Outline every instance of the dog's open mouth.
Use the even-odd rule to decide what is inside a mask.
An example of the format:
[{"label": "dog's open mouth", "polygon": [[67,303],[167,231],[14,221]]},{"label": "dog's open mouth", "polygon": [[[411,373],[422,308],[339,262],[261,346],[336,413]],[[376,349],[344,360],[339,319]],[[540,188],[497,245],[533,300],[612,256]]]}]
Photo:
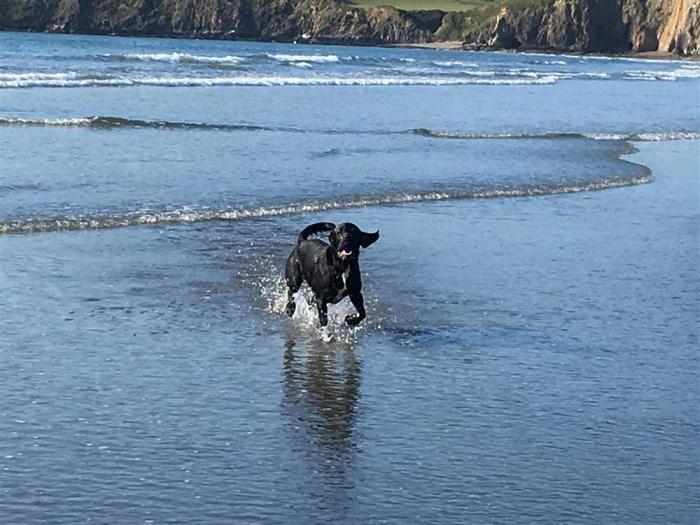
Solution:
[{"label": "dog's open mouth", "polygon": [[341,258],[347,257],[352,255],[353,251],[352,252],[352,247],[348,244],[344,244],[341,248],[338,254]]}]

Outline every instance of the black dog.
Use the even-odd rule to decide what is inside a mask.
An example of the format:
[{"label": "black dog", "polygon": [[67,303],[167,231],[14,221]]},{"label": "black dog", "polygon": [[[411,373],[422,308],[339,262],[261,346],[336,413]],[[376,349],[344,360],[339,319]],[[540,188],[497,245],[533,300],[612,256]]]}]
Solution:
[{"label": "black dog", "polygon": [[[289,288],[286,312],[289,316],[293,316],[296,306],[293,296],[300,288],[304,279],[308,283],[313,291],[321,325],[326,326],[328,322],[327,305],[339,302],[348,295],[358,314],[345,316],[345,322],[352,327],[358,324],[366,317],[363,297],[361,291],[362,284],[358,259],[360,247],[366,248],[378,240],[380,232],[364,233],[353,223],[344,223],[337,226],[331,223],[315,223],[305,228],[299,235],[297,244],[287,259],[285,277]],[[320,240],[308,240],[309,235],[329,232],[330,245]]]}]

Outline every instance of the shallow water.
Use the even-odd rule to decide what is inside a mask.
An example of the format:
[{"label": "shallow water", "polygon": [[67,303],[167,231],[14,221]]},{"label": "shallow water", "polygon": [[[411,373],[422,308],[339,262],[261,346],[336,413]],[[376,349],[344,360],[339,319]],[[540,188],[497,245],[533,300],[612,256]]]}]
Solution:
[{"label": "shallow water", "polygon": [[[3,523],[53,522],[492,523],[694,523],[700,516],[698,337],[700,228],[700,112],[695,64],[519,55],[37,35],[0,34],[0,255],[0,435],[0,513]],[[332,309],[330,328],[320,331],[304,296],[292,321],[281,315],[281,270],[299,229],[316,220],[352,221],[383,236],[361,256],[369,317],[359,329],[349,330],[339,322],[352,306],[344,303]],[[460,79],[449,86],[413,85],[417,77]],[[264,77],[276,77],[278,86],[240,86]],[[137,78],[179,79],[145,87]],[[300,74],[307,86],[291,85]]]}]

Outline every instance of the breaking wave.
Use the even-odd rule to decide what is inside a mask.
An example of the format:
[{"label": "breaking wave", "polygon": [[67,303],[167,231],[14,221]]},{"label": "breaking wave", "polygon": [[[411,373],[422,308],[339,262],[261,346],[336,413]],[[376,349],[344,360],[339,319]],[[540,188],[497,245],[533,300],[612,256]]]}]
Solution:
[{"label": "breaking wave", "polygon": [[[335,55],[311,55],[265,54],[263,60],[295,66],[299,74],[287,74],[279,72],[280,66],[266,66],[269,71],[260,70],[225,74],[208,74],[200,73],[185,74],[154,69],[149,72],[140,69],[116,74],[111,68],[99,73],[92,71],[56,71],[0,72],[0,88],[64,87],[118,87],[141,86],[185,87],[236,86],[391,86],[546,85],[568,80],[595,80],[664,81],[691,80],[700,78],[700,68],[689,64],[670,70],[634,69],[615,72],[577,71],[539,71],[526,68],[479,68],[477,64],[460,61],[435,61],[424,64],[417,61],[415,66],[384,66],[371,70],[357,68],[339,73],[331,67],[322,67],[341,61],[355,60],[355,57],[339,57]],[[254,65],[260,62],[260,58],[231,55],[219,56],[192,55],[184,53],[122,54],[122,60],[133,60],[178,63],[200,63],[220,67],[246,62]],[[301,74],[302,67],[309,71],[320,71],[315,74]],[[409,59],[398,59],[403,63]],[[557,64],[556,60],[546,64]]]},{"label": "breaking wave", "polygon": [[255,75],[223,76],[117,76],[80,74],[73,72],[58,72],[56,73],[0,73],[0,88],[59,87],[65,88],[82,87],[116,87],[139,86],[185,87],[236,86],[266,87],[277,86],[421,86],[451,86],[475,84],[480,85],[518,85],[553,84],[558,80],[555,76],[549,75],[526,77],[493,78],[471,77],[448,77],[436,78],[432,76],[311,76]]},{"label": "breaking wave", "polygon": [[[540,57],[554,59],[565,58],[583,61],[598,62],[631,62],[653,64],[653,63],[662,64],[680,64],[687,65],[689,61],[680,59],[675,60],[664,58],[642,57],[634,57],[615,55],[574,54],[560,53],[547,53],[526,51],[521,53],[525,57]],[[505,54],[505,52],[496,52],[500,54]]]},{"label": "breaking wave", "polygon": [[245,61],[245,57],[233,55],[220,56],[214,55],[196,55],[185,53],[174,52],[172,53],[132,53],[121,55],[99,55],[100,58],[116,58],[122,60],[150,61],[161,62],[200,63],[235,64]]},{"label": "breaking wave", "polygon": [[475,139],[497,139],[501,140],[516,139],[580,139],[626,141],[648,142],[686,140],[700,140],[700,132],[687,131],[667,132],[637,132],[629,133],[565,132],[521,133],[515,132],[495,133],[442,131],[418,128],[410,131],[418,135],[433,138],[464,140]]},{"label": "breaking wave", "polygon": [[432,64],[439,67],[444,68],[460,67],[477,68],[480,66],[474,62],[461,61],[457,60],[443,60],[441,61],[433,61]]},{"label": "breaking wave", "polygon": [[700,131],[640,132],[543,132],[539,133],[517,132],[459,132],[435,130],[424,128],[419,128],[408,130],[383,130],[331,129],[327,128],[309,129],[292,126],[280,126],[276,127],[248,124],[216,123],[137,119],[109,116],[87,116],[46,119],[15,117],[0,117],[0,126],[73,127],[81,127],[99,130],[108,130],[124,128],[136,128],[166,130],[206,130],[229,131],[275,131],[287,133],[308,133],[393,135],[412,134],[430,138],[471,140],[548,139],[580,139],[647,142],[687,140],[700,140]]},{"label": "breaking wave", "polygon": [[435,191],[359,197],[346,200],[336,200],[254,207],[250,208],[225,208],[216,210],[187,208],[167,211],[137,211],[121,215],[101,216],[77,216],[13,220],[0,222],[0,234],[34,233],[70,230],[107,229],[131,226],[179,224],[214,221],[233,221],[334,210],[384,205],[452,200],[487,199],[546,196],[604,190],[647,183],[654,179],[648,169],[643,174],[631,177],[615,177],[601,180],[557,185],[537,185],[513,187],[497,187],[481,189],[446,191]]},{"label": "breaking wave", "polygon": [[[98,129],[138,128],[157,129],[171,129],[175,130],[194,129],[230,131],[256,131],[282,129],[262,126],[243,124],[226,124],[190,122],[135,119],[105,116],[46,119],[34,119],[14,117],[0,117],[0,126],[10,126],[15,125],[26,126],[84,127]],[[284,131],[291,131],[294,129],[290,128]]]},{"label": "breaking wave", "polygon": [[341,59],[335,55],[310,55],[276,54],[268,54],[266,56],[273,59],[284,62],[301,62],[332,63],[337,62]]}]

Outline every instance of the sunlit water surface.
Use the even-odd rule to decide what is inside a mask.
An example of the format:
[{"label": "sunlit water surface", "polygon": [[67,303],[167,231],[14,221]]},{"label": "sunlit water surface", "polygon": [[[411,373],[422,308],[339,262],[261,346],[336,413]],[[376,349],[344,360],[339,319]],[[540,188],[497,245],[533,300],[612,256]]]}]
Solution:
[{"label": "sunlit water surface", "polygon": [[[0,521],[10,524],[47,523],[695,523],[700,519],[699,382],[700,68],[697,63],[551,56],[19,34],[0,34],[0,468]],[[332,307],[330,328],[320,331],[306,290],[294,319],[284,317],[282,268],[300,228],[318,220],[351,221],[382,236],[361,258],[369,318],[355,331],[341,325],[350,304]]]}]

